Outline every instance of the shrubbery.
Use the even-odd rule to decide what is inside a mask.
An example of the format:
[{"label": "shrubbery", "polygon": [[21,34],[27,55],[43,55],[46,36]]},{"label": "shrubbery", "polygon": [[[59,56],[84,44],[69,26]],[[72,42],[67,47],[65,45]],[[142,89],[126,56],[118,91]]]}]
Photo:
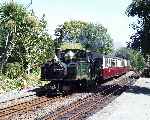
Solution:
[{"label": "shrubbery", "polygon": [[[42,85],[49,83],[46,81],[41,81],[40,78],[40,72],[38,69],[37,72],[32,72],[34,73],[27,75],[29,74],[23,74],[17,77],[15,75],[18,73],[15,69],[11,69],[13,70],[8,70],[12,72],[14,70],[16,72],[15,74],[14,73],[15,78],[11,78],[7,77],[9,76],[4,75],[0,75],[0,93],[6,92],[9,91],[16,89],[16,90],[20,90],[26,88],[41,86],[44,86]],[[13,76],[10,73],[8,74],[12,76],[11,77]],[[8,71],[6,72],[8,73]]]},{"label": "shrubbery", "polygon": [[17,78],[18,77],[22,74],[23,74],[22,68],[20,64],[17,62],[13,62],[15,63],[7,63],[7,64],[5,68],[5,75],[11,79]]},{"label": "shrubbery", "polygon": [[1,75],[0,78],[0,93],[5,92],[16,89],[19,89],[17,90],[21,89],[21,84],[22,84],[20,80],[15,79],[11,79],[3,75]]},{"label": "shrubbery", "polygon": [[143,55],[139,52],[134,50],[133,49],[130,53],[130,59],[132,67],[138,71],[142,71],[144,67],[145,64]]}]

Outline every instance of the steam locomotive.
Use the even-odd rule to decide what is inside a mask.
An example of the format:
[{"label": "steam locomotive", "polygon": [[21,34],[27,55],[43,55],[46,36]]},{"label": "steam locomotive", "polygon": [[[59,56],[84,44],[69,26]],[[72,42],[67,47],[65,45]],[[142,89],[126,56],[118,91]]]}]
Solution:
[{"label": "steam locomotive", "polygon": [[102,82],[106,80],[107,79],[117,76],[119,76],[125,73],[129,70],[130,63],[128,60],[116,57],[106,56],[107,55],[102,55],[96,52],[92,52],[84,50],[74,49],[67,49],[58,52],[53,60],[49,61],[42,66],[41,69],[41,79],[44,80],[51,81],[51,84],[55,85],[56,89],[60,91],[66,91],[71,89],[75,89],[79,87],[84,88],[88,88],[86,87],[92,86],[94,87],[98,82]]}]

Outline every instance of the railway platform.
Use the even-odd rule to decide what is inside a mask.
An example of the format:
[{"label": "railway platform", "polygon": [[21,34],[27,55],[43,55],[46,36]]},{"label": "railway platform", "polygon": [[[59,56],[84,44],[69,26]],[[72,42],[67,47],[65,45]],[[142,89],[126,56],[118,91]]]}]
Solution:
[{"label": "railway platform", "polygon": [[86,119],[89,120],[150,120],[150,78],[139,78],[134,85],[131,86],[130,89],[129,89],[118,97],[113,101],[101,110],[94,114],[88,118]]}]

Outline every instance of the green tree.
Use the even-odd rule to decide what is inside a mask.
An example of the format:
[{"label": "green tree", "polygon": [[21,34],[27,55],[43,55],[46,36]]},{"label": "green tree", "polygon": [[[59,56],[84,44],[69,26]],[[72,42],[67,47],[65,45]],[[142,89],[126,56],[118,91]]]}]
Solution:
[{"label": "green tree", "polygon": [[132,41],[128,43],[128,47],[130,47],[137,50],[141,51],[144,55],[149,54],[150,54],[150,46],[149,48],[150,40],[149,42],[150,36],[150,15],[149,17],[150,11],[150,1],[148,0],[132,0],[132,3],[128,6],[127,11],[127,15],[133,17],[138,17],[137,22],[138,20],[137,24],[133,24],[133,26],[132,26],[135,31],[136,29],[136,33],[131,36]]},{"label": "green tree", "polygon": [[29,71],[33,63],[34,64],[43,63],[46,59],[51,58],[53,54],[53,42],[50,35],[47,33],[46,26],[46,21],[44,20],[44,16],[40,19],[36,17],[33,13],[28,12],[23,6],[13,2],[9,2],[11,3],[3,3],[0,7],[0,33],[1,53],[1,63],[0,67],[2,71],[4,65],[8,62],[13,62],[17,61],[18,62],[22,65],[22,69],[25,70],[27,69],[29,73]]},{"label": "green tree", "polygon": [[118,57],[122,58],[127,59],[129,60],[130,58],[131,49],[124,47],[120,48],[115,51],[115,56]]},{"label": "green tree", "polygon": [[87,24],[87,23],[82,21],[70,20],[72,21],[68,21],[64,22],[64,24],[58,26],[55,30],[55,35],[56,37],[55,42],[56,46],[60,46],[63,41],[68,42],[79,42],[79,36],[82,28],[83,29]]},{"label": "green tree", "polygon": [[110,53],[112,50],[112,40],[110,36],[107,32],[107,29],[102,26],[103,25],[97,24],[91,24],[93,23],[89,24],[84,28],[83,28],[79,37],[80,39],[81,44],[87,49],[94,51],[95,51],[106,54]]},{"label": "green tree", "polygon": [[130,58],[131,66],[137,70],[139,70],[137,71],[143,70],[145,62],[144,63],[144,58],[142,54],[139,52],[135,50],[131,50],[130,53]]},{"label": "green tree", "polygon": [[2,53],[1,51],[1,58],[0,69],[2,73],[2,70],[8,59],[11,55],[12,54],[12,50],[14,49],[16,42],[15,34],[17,31],[16,27],[18,23],[18,21],[22,20],[20,16],[21,16],[21,13],[23,17],[26,17],[27,14],[26,14],[25,10],[21,8],[21,6],[16,5],[12,2],[8,4],[6,3],[2,4],[0,7],[0,34],[1,38],[0,40]]},{"label": "green tree", "polygon": [[59,44],[58,46],[64,42],[81,43],[82,46],[86,49],[97,51],[102,53],[107,54],[111,52],[112,50],[112,40],[110,36],[107,32],[107,29],[102,26],[103,25],[97,24],[88,23],[80,21],[77,21],[73,20],[75,21],[64,22],[64,24],[57,27],[55,31],[56,41],[57,44]]},{"label": "green tree", "polygon": [[115,51],[115,56],[118,57],[123,58],[129,60],[130,60],[131,66],[135,69],[139,71],[143,69],[144,67],[144,62],[145,64],[144,59],[143,55],[139,52],[139,51],[127,48],[123,47],[124,48],[121,48]]}]

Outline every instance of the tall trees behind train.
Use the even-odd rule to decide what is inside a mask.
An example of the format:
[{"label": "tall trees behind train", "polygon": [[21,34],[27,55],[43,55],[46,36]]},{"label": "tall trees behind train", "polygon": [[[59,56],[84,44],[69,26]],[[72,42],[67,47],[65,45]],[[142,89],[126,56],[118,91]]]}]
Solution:
[{"label": "tall trees behind train", "polygon": [[115,51],[115,56],[118,57],[123,58],[129,60],[130,60],[131,65],[134,69],[139,71],[142,70],[143,70],[144,66],[144,57],[143,56],[139,51],[127,48],[123,47],[118,49]]},{"label": "tall trees behind train", "polygon": [[89,23],[81,21],[77,21],[73,20],[74,21],[68,21],[64,22],[64,24],[58,26],[55,31],[55,35],[56,37],[55,42],[59,47],[61,43],[66,42],[81,43],[82,46],[86,49],[90,50],[95,51],[106,54],[110,53],[112,50],[112,40],[110,36],[107,31],[107,29],[100,24],[97,24]]},{"label": "tall trees behind train", "polygon": [[17,62],[20,64],[21,68],[23,71],[28,70],[28,73],[32,64],[43,63],[44,61],[52,56],[53,52],[52,45],[53,47],[53,42],[50,35],[47,33],[46,26],[46,21],[44,20],[44,16],[40,19],[34,15],[34,12],[29,12],[26,8],[21,5],[17,4],[13,2],[8,2],[10,3],[5,3],[1,4],[0,9],[0,59],[1,57],[0,67],[1,73],[6,63],[12,63]]},{"label": "tall trees behind train", "polygon": [[103,25],[97,24],[89,24],[84,28],[82,29],[79,37],[81,43],[86,49],[90,49],[90,50],[99,52],[105,54],[107,54],[111,52],[112,50],[112,40],[110,36],[107,32],[107,29],[102,26]]},{"label": "tall trees behind train", "polygon": [[137,32],[131,36],[131,42],[128,43],[128,47],[130,47],[137,50],[141,51],[144,55],[149,54],[150,56],[150,46],[149,48],[150,40],[150,31],[149,33],[150,29],[150,1],[148,0],[132,0],[132,2],[127,9],[127,15],[132,17],[137,17],[137,23],[132,24],[133,29]]},{"label": "tall trees behind train", "polygon": [[121,48],[120,48],[116,50],[115,51],[114,55],[117,57],[122,58],[129,60],[130,58],[131,49],[123,47]]},{"label": "tall trees behind train", "polygon": [[64,41],[71,42],[79,42],[79,36],[82,28],[83,29],[87,24],[88,23],[81,21],[77,21],[73,20],[75,21],[69,21],[69,22],[67,21],[63,23],[65,24],[59,25],[58,26],[55,30],[55,35],[56,37],[55,42],[59,47]]}]

